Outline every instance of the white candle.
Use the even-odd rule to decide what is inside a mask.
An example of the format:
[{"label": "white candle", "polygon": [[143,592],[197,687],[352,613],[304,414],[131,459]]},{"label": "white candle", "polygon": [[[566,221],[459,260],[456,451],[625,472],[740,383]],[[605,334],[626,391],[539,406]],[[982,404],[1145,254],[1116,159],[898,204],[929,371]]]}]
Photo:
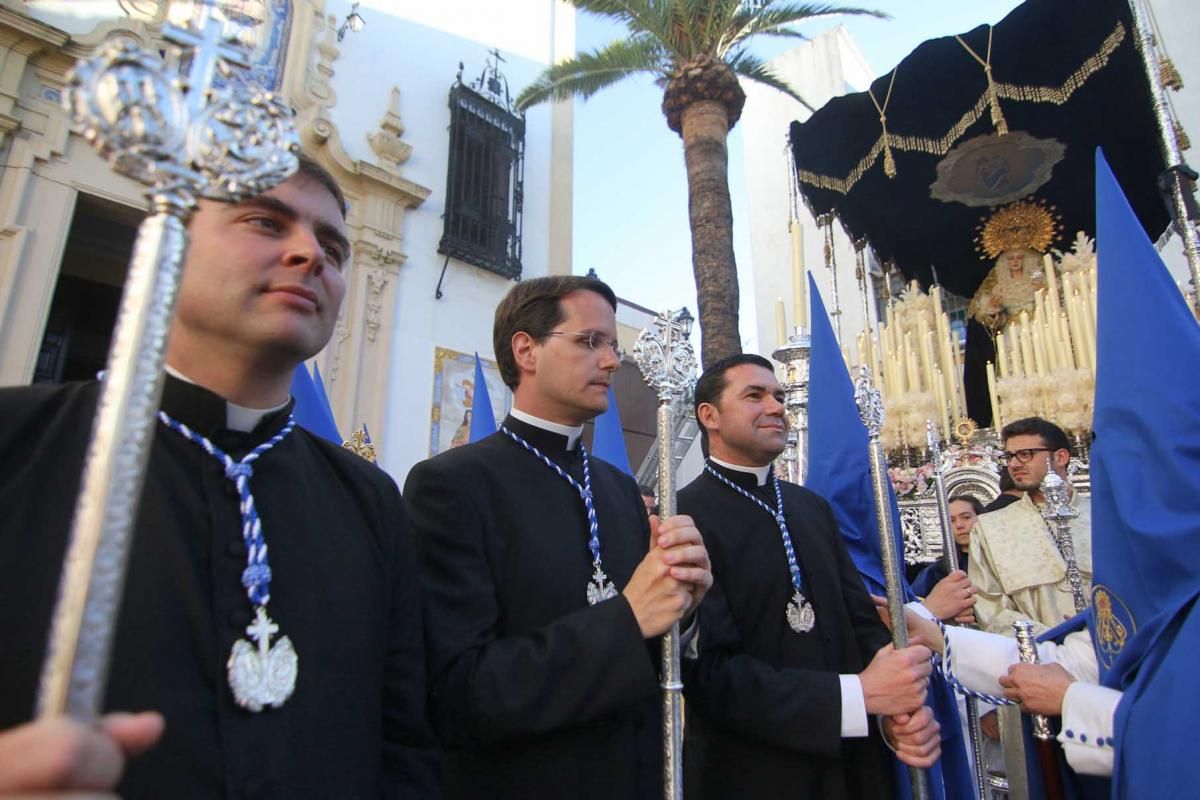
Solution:
[{"label": "white candle", "polygon": [[788,338],[786,331],[786,315],[784,302],[780,297],[776,304],[776,332],[778,341],[781,346],[786,344]]},{"label": "white candle", "polygon": [[793,313],[797,327],[808,328],[808,307],[806,295],[807,274],[803,264],[803,230],[799,220],[791,220],[790,226],[793,290]]},{"label": "white candle", "polygon": [[996,380],[994,368],[992,362],[987,362],[986,369],[988,385],[989,397],[992,413],[992,427],[998,431],[1002,426],[1002,420],[1000,414],[999,404],[996,386]]}]

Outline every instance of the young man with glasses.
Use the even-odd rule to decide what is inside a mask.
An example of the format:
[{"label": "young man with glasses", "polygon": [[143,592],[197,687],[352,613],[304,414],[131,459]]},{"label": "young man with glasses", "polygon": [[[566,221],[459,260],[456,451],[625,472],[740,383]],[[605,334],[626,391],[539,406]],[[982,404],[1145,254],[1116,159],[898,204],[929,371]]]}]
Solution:
[{"label": "young man with glasses", "polygon": [[607,285],[593,278],[570,276],[533,279],[516,284],[496,310],[493,348],[502,377],[514,393],[513,409],[495,434],[420,463],[410,472],[404,492],[419,541],[425,602],[430,718],[447,749],[445,798],[517,798],[569,797],[578,800],[648,800],[662,796],[662,750],[657,638],[694,610],[713,581],[700,535],[688,517],[649,520],[635,481],[611,465],[588,456],[580,441],[583,424],[607,409],[609,386],[621,361],[616,345],[615,296]]},{"label": "young man with glasses", "polygon": [[[1041,514],[1042,497],[1040,486],[1050,467],[1066,481],[1070,455],[1068,438],[1058,426],[1041,418],[1031,417],[1013,422],[1003,428],[1004,461],[1016,487],[1026,493],[1018,502],[980,517],[971,535],[968,574],[978,591],[974,614],[985,630],[1012,636],[1012,621],[1030,619],[1039,633],[1076,614],[1065,563],[1057,546],[1055,535]],[[1089,498],[1073,492],[1071,502],[1080,515],[1070,525],[1078,565],[1084,581],[1085,593],[1090,593],[1092,572],[1091,557],[1091,519]]]}]

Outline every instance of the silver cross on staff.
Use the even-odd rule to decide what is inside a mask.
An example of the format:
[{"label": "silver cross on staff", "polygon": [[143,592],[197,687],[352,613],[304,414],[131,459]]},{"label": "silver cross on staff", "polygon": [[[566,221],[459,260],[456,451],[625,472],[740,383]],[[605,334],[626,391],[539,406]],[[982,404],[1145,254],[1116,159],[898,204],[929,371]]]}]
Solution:
[{"label": "silver cross on staff", "polygon": [[[646,383],[657,391],[659,400],[657,413],[658,491],[660,514],[664,518],[675,515],[675,483],[672,441],[674,426],[672,405],[677,398],[690,394],[695,384],[696,359],[689,339],[693,319],[685,307],[678,312],[663,312],[638,336],[632,353]],[[662,638],[661,664],[663,699],[664,797],[668,800],[682,800],[682,684],[679,645],[679,627],[677,623]]]},{"label": "silver cross on staff", "polygon": [[[73,69],[64,101],[80,132],[115,170],[146,185],[150,215],[139,228],[99,398],[42,675],[38,703],[39,716],[69,715],[86,720],[97,715],[103,698],[131,536],[156,423],[165,347],[188,241],[186,225],[199,197],[230,201],[261,193],[283,180],[297,168],[298,139],[291,124],[291,114],[272,94],[250,84],[213,88],[214,74],[247,66],[248,58],[234,47],[222,13],[210,0],[198,0],[197,12],[185,27],[164,25],[167,59],[121,38],[109,40]],[[190,58],[189,74],[183,79],[178,66]]]}]

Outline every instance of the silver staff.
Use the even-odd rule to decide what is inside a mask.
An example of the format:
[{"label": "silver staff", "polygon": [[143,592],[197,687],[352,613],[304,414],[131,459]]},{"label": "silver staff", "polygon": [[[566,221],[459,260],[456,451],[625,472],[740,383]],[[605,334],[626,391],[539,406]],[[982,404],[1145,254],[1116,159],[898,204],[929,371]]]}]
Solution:
[{"label": "silver staff", "polygon": [[[937,505],[939,522],[941,527],[943,551],[942,562],[947,575],[958,569],[957,544],[954,538],[945,483],[946,460],[932,421],[927,420],[927,441],[934,472],[934,494]],[[972,754],[977,792],[979,800],[989,800],[989,790],[983,743],[983,736],[980,724],[977,700],[972,697],[966,697],[966,705],[969,741]]]},{"label": "silver staff", "polygon": [[1069,584],[1076,613],[1080,613],[1086,610],[1087,602],[1070,529],[1071,521],[1079,516],[1079,512],[1070,504],[1069,484],[1054,471],[1051,453],[1047,458],[1047,472],[1039,487],[1045,499],[1041,514],[1053,530],[1059,551],[1065,562]]},{"label": "silver staff", "polygon": [[85,720],[97,716],[103,699],[131,535],[154,433],[162,383],[163,357],[187,243],[186,223],[199,197],[228,201],[263,192],[297,169],[298,142],[287,109],[261,88],[241,83],[214,89],[213,76],[249,66],[245,54],[233,44],[237,33],[220,13],[201,1],[187,26],[163,25],[166,55],[140,49],[127,39],[111,39],[73,69],[64,101],[82,134],[118,172],[146,184],[150,215],[140,226],[119,311],[95,417],[40,685],[38,712],[41,717],[68,714]]},{"label": "silver staff", "polygon": [[[855,385],[855,399],[862,420],[869,434],[868,452],[879,535],[882,567],[885,580],[893,645],[897,649],[907,647],[909,638],[904,613],[905,600],[895,545],[886,459],[879,436],[883,418],[883,407],[879,391],[872,386],[871,370],[862,364]],[[929,796],[928,777],[924,768],[908,767],[913,800],[926,800]]]},{"label": "silver staff", "polygon": [[[1043,790],[1046,800],[1062,800],[1066,796],[1060,771],[1058,749],[1047,717],[1039,714],[1031,714],[1035,750],[1041,767],[1044,785]],[[1037,664],[1039,660],[1033,630],[1033,623],[1027,620],[1019,620],[1013,623],[1014,634],[1017,642],[1019,658],[1022,663]]]},{"label": "silver staff", "polygon": [[[657,391],[659,402],[657,413],[658,495],[660,514],[664,519],[675,514],[676,502],[671,440],[674,429],[672,407],[675,399],[691,394],[695,381],[696,359],[689,339],[693,320],[685,307],[680,312],[663,312],[639,336],[633,348],[633,356],[647,384]],[[682,800],[682,686],[679,645],[679,627],[676,622],[662,638],[661,671],[663,698],[664,797],[668,800]]]},{"label": "silver staff", "polygon": [[772,357],[784,366],[785,373],[782,385],[785,395],[784,403],[788,421],[788,429],[785,449],[782,455],[783,479],[795,484],[802,485],[806,479],[808,455],[808,418],[807,414],[811,344],[811,338],[804,328],[796,326],[787,343],[782,345],[773,352]]},{"label": "silver staff", "polygon": [[1189,208],[1194,202],[1194,190],[1189,179],[1185,182],[1189,170],[1184,162],[1174,120],[1171,115],[1157,57],[1155,37],[1148,22],[1148,15],[1142,0],[1129,0],[1138,48],[1151,91],[1153,107],[1160,134],[1163,153],[1167,168],[1161,180],[1169,182],[1175,227],[1181,236],[1193,283],[1195,311],[1200,314],[1200,237],[1195,220],[1189,218]]}]

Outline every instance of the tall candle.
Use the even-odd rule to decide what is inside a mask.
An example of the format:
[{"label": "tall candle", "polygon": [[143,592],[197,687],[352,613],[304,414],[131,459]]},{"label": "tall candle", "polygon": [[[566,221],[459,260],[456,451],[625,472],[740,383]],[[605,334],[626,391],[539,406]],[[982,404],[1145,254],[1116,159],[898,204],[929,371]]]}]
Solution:
[{"label": "tall candle", "polygon": [[1002,426],[1002,422],[996,386],[996,378],[993,364],[987,361],[986,368],[989,397],[992,414],[992,427],[998,431]]},{"label": "tall candle", "polygon": [[909,390],[913,392],[920,392],[920,380],[918,370],[918,359],[914,351],[912,332],[906,330],[903,340],[903,352],[907,379]]},{"label": "tall candle", "polygon": [[1025,376],[1030,377],[1036,374],[1035,367],[1035,360],[1032,342],[1030,335],[1030,326],[1027,312],[1022,312],[1020,319],[1019,333],[1020,339],[1020,348]]},{"label": "tall candle", "polygon": [[1043,338],[1039,329],[1035,326],[1032,332],[1032,341],[1036,370],[1036,374],[1039,378],[1045,376],[1047,369],[1046,357]]},{"label": "tall candle", "polygon": [[793,313],[797,327],[808,328],[808,307],[806,295],[807,276],[803,264],[803,230],[799,220],[791,220],[790,227],[793,291]]},{"label": "tall candle", "polygon": [[1027,373],[1022,358],[1022,353],[1018,336],[1018,326],[1014,324],[1009,326],[1005,331],[1007,332],[1000,334],[1009,338],[1007,348],[1011,355],[1012,365],[1012,369],[1011,373],[1012,377],[1021,378],[1026,377]]},{"label": "tall candle", "polygon": [[856,338],[856,346],[857,364],[862,365],[869,363],[867,358],[865,341],[866,337],[865,331],[859,333]]},{"label": "tall candle", "polygon": [[1056,311],[1060,308],[1058,289],[1052,255],[1046,254],[1043,259],[1044,269],[1044,273],[1046,277],[1046,287],[1048,294],[1048,299],[1050,307]]},{"label": "tall candle", "polygon": [[1005,349],[1004,335],[1001,334],[996,337],[996,358],[999,369],[999,378],[1009,378],[1009,371],[1007,355]]},{"label": "tall candle", "polygon": [[950,427],[949,414],[943,377],[939,369],[935,375],[934,391],[935,399],[938,411],[938,417],[942,431],[942,440],[948,442],[950,437]]},{"label": "tall candle", "polygon": [[778,341],[781,346],[786,344],[788,338],[786,331],[786,315],[784,302],[780,297],[776,304],[776,333]]}]

